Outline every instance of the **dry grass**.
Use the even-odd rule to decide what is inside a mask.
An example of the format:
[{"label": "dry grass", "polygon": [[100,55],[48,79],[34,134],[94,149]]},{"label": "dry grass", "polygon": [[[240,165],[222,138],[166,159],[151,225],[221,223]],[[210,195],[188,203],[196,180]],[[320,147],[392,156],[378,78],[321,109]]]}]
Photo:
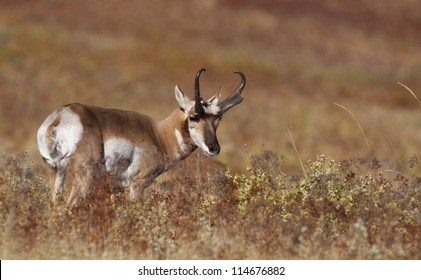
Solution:
[{"label": "dry grass", "polygon": [[[417,162],[421,139],[419,105],[396,81],[400,81],[414,97],[421,91],[420,13],[418,1],[354,1],[347,3],[302,0],[228,1],[132,1],[32,1],[2,1],[0,13],[0,150],[6,159],[2,161],[0,181],[1,258],[420,258],[419,185],[420,168]],[[109,201],[106,191],[100,208],[93,202],[69,217],[63,205],[52,210],[35,139],[36,130],[47,115],[59,105],[75,102],[140,111],[160,119],[176,108],[172,90],[177,83],[188,92],[192,93],[194,73],[202,66],[208,69],[203,79],[203,93],[211,97],[222,83],[226,95],[238,84],[238,79],[232,72],[240,69],[248,78],[243,103],[228,113],[218,131],[222,152],[217,162],[194,155],[149,190],[148,198],[143,204]],[[352,110],[352,120],[333,103],[348,105]],[[286,129],[294,126],[294,138]],[[107,191],[108,182],[99,182]],[[304,169],[308,178],[300,174]],[[352,208],[348,196],[352,194]]]},{"label": "dry grass", "polygon": [[[105,180],[98,182],[96,191],[70,214],[64,206],[51,207],[48,190],[38,166],[34,166],[26,154],[3,159],[0,187],[1,242],[0,259],[417,259],[421,258],[421,199],[420,178],[405,177],[399,173],[391,173],[374,158],[369,160],[355,159],[338,162],[326,156],[320,156],[315,160],[306,162],[307,177],[289,175],[282,172],[283,164],[273,152],[266,150],[250,158],[250,168],[244,173],[234,174],[224,165],[201,156],[193,156],[171,172],[171,180],[164,180],[149,188],[144,202],[127,202],[123,196],[118,201],[111,199],[110,186]],[[408,165],[413,169],[418,163],[415,156]],[[199,169],[200,173],[182,171]]]},{"label": "dry grass", "polygon": [[344,106],[338,103],[333,103],[337,106],[343,109],[349,113],[357,125],[363,137],[369,151],[371,154],[373,151],[373,150],[364,132],[363,128],[362,128],[360,123],[353,112],[351,110]]},{"label": "dry grass", "polygon": [[414,92],[407,86],[399,82],[398,83],[398,84],[405,88],[414,98],[417,102],[420,107],[421,107],[421,103],[420,101]]}]

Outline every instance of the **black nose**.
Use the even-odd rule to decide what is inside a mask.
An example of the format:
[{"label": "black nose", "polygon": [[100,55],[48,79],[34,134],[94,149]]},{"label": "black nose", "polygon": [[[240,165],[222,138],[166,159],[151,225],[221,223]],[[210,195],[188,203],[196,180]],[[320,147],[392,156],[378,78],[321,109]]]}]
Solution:
[{"label": "black nose", "polygon": [[220,149],[219,145],[213,145],[209,147],[209,152],[213,154],[219,154],[220,150]]}]

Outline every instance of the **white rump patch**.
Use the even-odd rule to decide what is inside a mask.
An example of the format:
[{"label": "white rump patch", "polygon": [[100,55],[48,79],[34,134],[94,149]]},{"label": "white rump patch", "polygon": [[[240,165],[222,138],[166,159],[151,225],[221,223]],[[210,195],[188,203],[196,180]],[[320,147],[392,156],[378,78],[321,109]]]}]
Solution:
[{"label": "white rump patch", "polygon": [[[76,149],[77,145],[82,137],[83,129],[79,116],[68,107],[61,107],[50,115],[48,116],[39,129],[37,134],[37,138],[39,150],[42,156],[50,165],[54,166],[58,165],[56,161],[64,158],[68,158]],[[47,135],[48,129],[58,117],[61,121],[53,129],[51,135]],[[57,154],[56,155],[52,155],[54,148]]]}]

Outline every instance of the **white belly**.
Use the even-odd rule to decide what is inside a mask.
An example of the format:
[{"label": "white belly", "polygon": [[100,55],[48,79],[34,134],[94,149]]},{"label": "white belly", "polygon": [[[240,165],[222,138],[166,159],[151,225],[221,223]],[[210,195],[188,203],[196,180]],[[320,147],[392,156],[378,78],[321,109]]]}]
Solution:
[{"label": "white belly", "polygon": [[111,138],[106,140],[104,144],[104,148],[105,166],[107,171],[113,175],[121,177],[121,178],[126,185],[130,179],[139,172],[139,165],[142,153],[142,149],[129,141],[125,139],[121,138]]}]

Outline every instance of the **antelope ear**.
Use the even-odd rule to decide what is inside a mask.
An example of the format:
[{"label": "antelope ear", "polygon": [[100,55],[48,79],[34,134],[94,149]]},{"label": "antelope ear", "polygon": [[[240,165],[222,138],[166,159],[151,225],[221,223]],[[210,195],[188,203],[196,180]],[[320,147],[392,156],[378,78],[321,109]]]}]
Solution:
[{"label": "antelope ear", "polygon": [[185,96],[183,92],[181,90],[177,84],[175,87],[175,95],[176,99],[179,104],[180,108],[184,111],[188,111],[189,107],[191,107],[191,101],[189,97]]}]

